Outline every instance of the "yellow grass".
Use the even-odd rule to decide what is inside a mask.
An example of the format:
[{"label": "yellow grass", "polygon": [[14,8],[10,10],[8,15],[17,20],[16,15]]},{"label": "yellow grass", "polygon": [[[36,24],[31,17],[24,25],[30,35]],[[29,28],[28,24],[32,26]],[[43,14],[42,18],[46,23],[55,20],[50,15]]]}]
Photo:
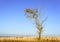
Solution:
[{"label": "yellow grass", "polygon": [[[10,42],[15,42],[16,41],[16,42],[27,42],[28,41],[28,42],[34,41],[34,42],[38,42],[38,36],[17,36],[17,37],[0,37],[0,42],[8,42],[8,39]],[[50,39],[50,42],[52,42],[52,41],[55,42],[56,41],[56,42],[58,41],[58,42],[60,42],[60,36],[43,36],[41,37],[41,42],[45,42],[46,41],[46,42],[49,42]],[[14,41],[14,40],[16,40]],[[54,40],[56,40],[54,41]],[[13,41],[12,40],[13,40]]]}]

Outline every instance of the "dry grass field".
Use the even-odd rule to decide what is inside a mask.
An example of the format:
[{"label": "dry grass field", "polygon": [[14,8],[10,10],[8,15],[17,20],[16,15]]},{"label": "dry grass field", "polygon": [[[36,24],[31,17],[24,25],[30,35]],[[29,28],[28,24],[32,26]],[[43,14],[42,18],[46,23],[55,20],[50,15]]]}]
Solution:
[{"label": "dry grass field", "polygon": [[20,36],[14,37],[16,36],[12,37],[6,37],[8,36],[4,37],[0,37],[0,42],[60,42],[60,36],[42,36],[40,41],[38,40],[38,36]]}]

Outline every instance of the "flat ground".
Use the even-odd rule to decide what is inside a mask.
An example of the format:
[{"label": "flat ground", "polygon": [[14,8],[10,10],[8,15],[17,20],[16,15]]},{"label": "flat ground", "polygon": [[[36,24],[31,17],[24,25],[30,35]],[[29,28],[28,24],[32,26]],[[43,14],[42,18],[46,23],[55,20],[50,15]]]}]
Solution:
[{"label": "flat ground", "polygon": [[[27,42],[31,41],[29,42],[33,41],[36,42],[34,41],[38,41],[38,36],[14,36],[10,37],[12,36],[8,37],[7,36],[5,37],[1,37],[0,35],[0,42],[3,42],[1,41],[6,42],[11,41],[12,42],[16,42],[14,41],[18,42],[16,41],[20,42],[24,42],[27,41],[25,42],[29,41]],[[53,41],[56,42],[54,41],[58,42],[56,41],[60,42],[60,36],[41,36],[41,41],[43,42],[44,41],[48,42],[46,41],[51,41],[49,42]]]}]

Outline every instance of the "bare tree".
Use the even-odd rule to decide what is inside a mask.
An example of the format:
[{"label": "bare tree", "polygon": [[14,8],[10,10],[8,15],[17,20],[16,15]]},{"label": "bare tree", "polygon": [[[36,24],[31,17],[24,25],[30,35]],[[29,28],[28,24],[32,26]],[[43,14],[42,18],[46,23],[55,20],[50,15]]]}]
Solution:
[{"label": "bare tree", "polygon": [[[43,20],[42,21],[41,20],[39,21],[40,18],[41,18],[41,14],[37,14],[38,13],[38,9],[35,9],[35,10],[34,9],[30,9],[30,8],[25,9],[25,15],[27,17],[35,20],[34,21],[36,25],[36,27],[38,31],[38,34],[39,34],[39,40],[41,39],[41,35],[43,30],[43,23],[44,23],[44,21],[46,21],[47,18],[46,18]],[[27,13],[29,13],[29,17]],[[41,21],[41,22],[40,21]]]}]

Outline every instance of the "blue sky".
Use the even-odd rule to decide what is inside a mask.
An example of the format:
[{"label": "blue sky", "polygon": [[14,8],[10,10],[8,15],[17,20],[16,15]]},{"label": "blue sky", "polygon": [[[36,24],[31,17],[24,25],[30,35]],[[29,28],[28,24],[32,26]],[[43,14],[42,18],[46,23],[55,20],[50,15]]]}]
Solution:
[{"label": "blue sky", "polygon": [[37,30],[34,24],[32,23],[35,23],[31,20],[27,19],[24,15],[24,10],[27,8],[32,8],[33,9],[38,8],[40,13],[40,9],[42,6],[42,11],[43,17],[49,16],[48,17],[48,18],[45,23],[46,23],[43,29],[43,34],[41,35],[60,35],[60,0],[0,0],[0,34],[11,34],[24,35],[38,35]]}]

